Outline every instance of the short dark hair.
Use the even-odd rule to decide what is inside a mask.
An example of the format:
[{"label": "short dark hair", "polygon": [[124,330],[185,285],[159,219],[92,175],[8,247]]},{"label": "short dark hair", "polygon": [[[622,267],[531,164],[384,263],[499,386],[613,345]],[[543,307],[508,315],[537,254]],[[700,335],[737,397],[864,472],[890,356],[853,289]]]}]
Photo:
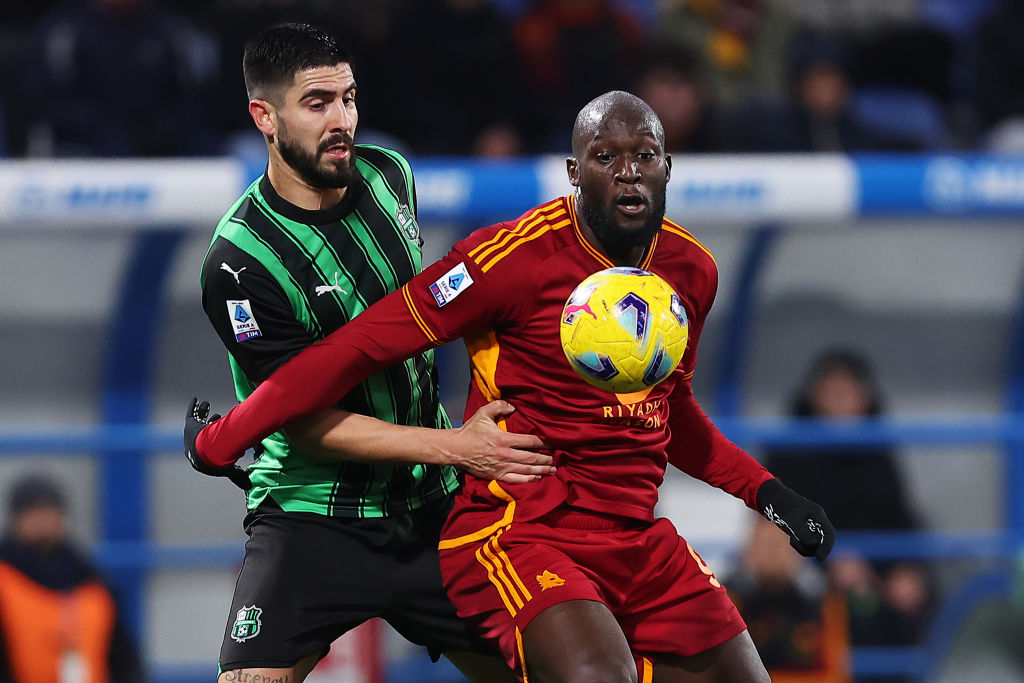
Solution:
[{"label": "short dark hair", "polygon": [[57,509],[62,511],[66,510],[66,502],[63,492],[57,484],[47,476],[40,474],[31,474],[15,482],[8,494],[8,511],[11,516],[16,516],[30,509],[47,508]]},{"label": "short dark hair", "polygon": [[243,74],[249,98],[273,101],[278,94],[292,84],[295,74],[301,70],[344,63],[351,63],[350,55],[337,37],[316,26],[299,23],[286,23],[272,26],[258,33],[245,43],[243,58]]}]

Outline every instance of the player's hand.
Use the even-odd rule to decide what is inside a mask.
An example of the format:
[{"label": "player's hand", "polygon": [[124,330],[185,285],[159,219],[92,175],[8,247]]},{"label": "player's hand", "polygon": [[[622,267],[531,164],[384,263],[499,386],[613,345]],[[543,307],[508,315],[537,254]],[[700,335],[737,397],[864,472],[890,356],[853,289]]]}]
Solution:
[{"label": "player's hand", "polygon": [[226,467],[219,467],[210,465],[203,460],[197,448],[196,443],[200,431],[209,424],[222,417],[218,414],[210,414],[210,404],[206,401],[200,402],[197,398],[193,398],[186,412],[184,426],[184,448],[186,457],[193,468],[200,473],[210,476],[227,477],[237,486],[246,492],[252,485],[246,472],[236,464]]},{"label": "player's hand", "polygon": [[769,520],[790,536],[790,545],[805,557],[813,556],[820,560],[824,560],[831,550],[836,540],[836,531],[828,519],[822,507],[787,487],[776,477],[763,483],[758,490],[756,500],[759,511]]},{"label": "player's hand", "polygon": [[548,446],[537,436],[507,432],[498,427],[497,421],[513,413],[515,408],[506,401],[498,400],[481,407],[460,428],[453,430],[454,438],[449,448],[450,462],[473,476],[486,480],[496,480],[507,483],[523,483],[536,480],[555,472],[552,456],[537,451]]}]

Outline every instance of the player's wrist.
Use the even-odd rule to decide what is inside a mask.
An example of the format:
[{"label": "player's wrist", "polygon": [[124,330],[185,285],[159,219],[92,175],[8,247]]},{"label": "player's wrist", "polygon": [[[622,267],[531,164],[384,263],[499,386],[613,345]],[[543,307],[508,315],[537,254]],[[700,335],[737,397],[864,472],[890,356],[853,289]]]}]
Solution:
[{"label": "player's wrist", "polygon": [[777,478],[774,477],[765,481],[759,486],[755,497],[756,499],[757,510],[762,514],[768,515],[765,511],[767,507],[775,505],[780,498],[785,496],[786,492],[793,492]]}]

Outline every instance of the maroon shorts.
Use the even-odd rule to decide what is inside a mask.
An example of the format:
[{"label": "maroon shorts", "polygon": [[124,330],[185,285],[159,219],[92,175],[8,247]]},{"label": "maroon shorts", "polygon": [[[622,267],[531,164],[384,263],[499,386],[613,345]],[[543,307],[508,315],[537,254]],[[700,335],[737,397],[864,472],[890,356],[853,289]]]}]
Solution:
[{"label": "maroon shorts", "polygon": [[450,598],[461,616],[499,646],[511,668],[523,671],[521,634],[536,615],[557,603],[581,599],[605,603],[619,622],[635,655],[656,661],[659,655],[689,656],[714,647],[742,632],[746,626],[721,584],[700,557],[665,518],[649,524],[562,507],[534,521],[509,523],[486,537],[470,540],[474,535],[460,537],[461,545],[442,542],[440,556],[442,575]]}]

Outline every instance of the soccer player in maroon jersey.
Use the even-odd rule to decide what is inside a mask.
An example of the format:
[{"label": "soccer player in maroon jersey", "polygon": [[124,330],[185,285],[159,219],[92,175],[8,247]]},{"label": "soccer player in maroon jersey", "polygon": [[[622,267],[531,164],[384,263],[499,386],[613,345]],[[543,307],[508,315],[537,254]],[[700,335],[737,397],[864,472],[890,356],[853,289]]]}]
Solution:
[{"label": "soccer player in maroon jersey", "polygon": [[[447,590],[460,615],[499,645],[509,664],[526,680],[549,682],[610,681],[769,681],[742,620],[719,581],[668,520],[653,517],[658,490],[668,463],[743,500],[785,530],[799,553],[825,559],[836,536],[821,507],[788,488],[719,432],[695,401],[690,387],[700,334],[717,289],[717,269],[711,254],[684,229],[664,218],[666,184],[672,171],[660,120],[646,104],[631,94],[615,91],[589,102],[576,119],[567,171],[576,193],[537,207],[517,220],[478,230],[415,279],[279,369],[247,399],[214,423],[186,423],[186,447],[210,466],[229,466],[250,446],[295,418],[323,409],[373,371],[437,344],[464,337],[474,375],[465,415],[496,398],[507,400],[517,409],[506,421],[508,430],[539,435],[551,447],[558,473],[529,483],[507,484],[467,477],[441,536],[440,557]],[[645,392],[625,395],[600,390],[582,381],[562,356],[558,331],[562,308],[570,292],[584,277],[610,266],[634,266],[662,275],[681,297],[689,319],[690,339],[682,362],[668,379]]]}]

